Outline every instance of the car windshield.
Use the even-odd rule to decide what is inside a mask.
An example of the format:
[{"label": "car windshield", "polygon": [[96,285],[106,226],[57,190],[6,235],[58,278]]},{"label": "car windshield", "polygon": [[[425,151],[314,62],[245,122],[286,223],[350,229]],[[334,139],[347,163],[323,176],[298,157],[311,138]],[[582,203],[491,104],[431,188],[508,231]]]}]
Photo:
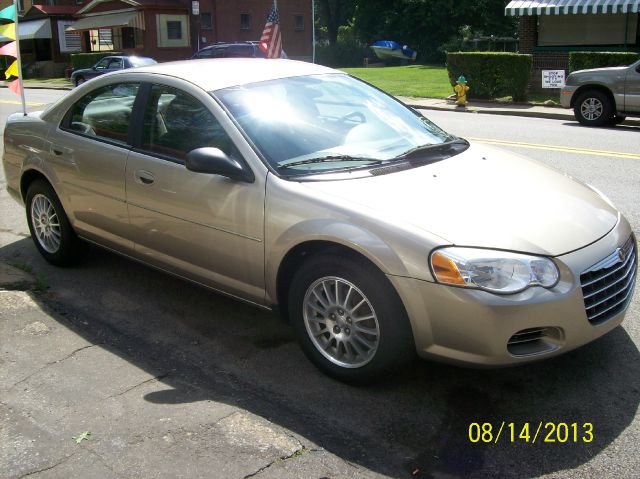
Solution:
[{"label": "car windshield", "polygon": [[428,120],[384,93],[359,80],[344,74],[323,74],[279,79],[232,87],[212,92],[224,105],[270,165],[280,171],[287,169],[287,174],[295,174],[354,168],[381,163],[401,157],[405,153],[452,141],[452,137]]},{"label": "car windshield", "polygon": [[129,60],[131,64],[135,67],[139,67],[154,64],[158,63],[154,60],[154,59],[146,57],[130,57]]}]

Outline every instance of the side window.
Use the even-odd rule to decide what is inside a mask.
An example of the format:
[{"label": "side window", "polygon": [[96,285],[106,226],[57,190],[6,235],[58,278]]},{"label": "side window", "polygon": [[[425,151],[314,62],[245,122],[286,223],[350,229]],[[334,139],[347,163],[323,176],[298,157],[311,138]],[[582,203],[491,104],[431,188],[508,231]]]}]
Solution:
[{"label": "side window", "polygon": [[111,69],[122,69],[123,67],[123,60],[119,58],[115,58],[117,59],[112,59],[110,63],[108,68]]},{"label": "side window", "polygon": [[102,69],[106,69],[109,63],[110,63],[110,59],[109,58],[105,58],[101,60],[95,65],[96,70],[97,69],[102,70]]},{"label": "side window", "polygon": [[134,102],[139,88],[139,84],[131,83],[122,83],[99,88],[84,96],[74,104],[66,115],[61,126],[65,130],[93,137],[104,139],[121,144],[127,145],[129,125]]},{"label": "side window", "polygon": [[230,139],[213,115],[202,103],[180,90],[167,86],[153,85],[149,96],[149,100],[145,110],[142,142],[141,149],[147,152],[160,155],[184,162],[188,153],[195,149],[203,147],[215,147],[220,149],[231,156],[235,151]]},{"label": "side window", "polygon": [[249,44],[247,45],[230,45],[227,50],[226,57],[233,58],[253,57],[253,46]]},{"label": "side window", "polygon": [[210,48],[204,49],[197,53],[197,58],[217,58],[222,57],[224,52],[223,49],[216,47],[212,48]]}]

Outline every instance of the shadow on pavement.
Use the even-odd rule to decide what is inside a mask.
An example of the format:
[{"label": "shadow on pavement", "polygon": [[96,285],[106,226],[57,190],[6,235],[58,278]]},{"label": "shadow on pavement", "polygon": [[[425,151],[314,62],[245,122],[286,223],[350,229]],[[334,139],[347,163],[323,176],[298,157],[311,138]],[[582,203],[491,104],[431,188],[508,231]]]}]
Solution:
[{"label": "shadow on pavement", "polygon": [[[144,400],[158,404],[178,404],[209,400],[235,405],[265,418],[300,435],[355,465],[394,477],[532,477],[578,467],[603,451],[633,422],[640,402],[640,365],[638,348],[622,327],[596,342],[556,359],[522,367],[496,370],[470,370],[418,360],[387,383],[365,388],[349,387],[320,374],[306,359],[296,345],[291,329],[273,316],[93,247],[84,264],[72,269],[53,269],[38,256],[29,238],[0,249],[1,260],[20,261],[47,275],[50,292],[32,296],[58,323],[142,369],[161,374],[166,389],[144,395]],[[469,442],[469,423],[491,422],[497,429],[502,421],[515,422],[518,433],[524,423],[554,422],[577,423],[579,443],[544,443],[542,432],[535,445],[516,438],[513,444],[505,433],[495,445]],[[583,423],[593,423],[594,442],[582,443]]]}]

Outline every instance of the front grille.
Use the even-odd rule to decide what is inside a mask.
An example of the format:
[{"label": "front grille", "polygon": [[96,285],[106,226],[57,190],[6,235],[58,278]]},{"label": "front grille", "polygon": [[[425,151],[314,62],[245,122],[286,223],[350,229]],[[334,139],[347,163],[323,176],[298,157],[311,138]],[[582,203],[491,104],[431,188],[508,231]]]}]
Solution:
[{"label": "front grille", "polygon": [[637,254],[634,240],[632,235],[624,245],[580,275],[580,279],[587,316],[589,321],[593,324],[599,324],[604,322],[624,310],[631,298],[634,288],[637,269]]}]

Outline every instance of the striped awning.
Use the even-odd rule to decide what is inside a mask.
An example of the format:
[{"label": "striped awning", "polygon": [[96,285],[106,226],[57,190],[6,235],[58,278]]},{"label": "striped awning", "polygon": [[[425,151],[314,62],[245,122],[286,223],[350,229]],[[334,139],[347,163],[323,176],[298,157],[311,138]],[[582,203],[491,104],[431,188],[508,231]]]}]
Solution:
[{"label": "striped awning", "polygon": [[79,19],[64,30],[69,32],[128,26],[139,28],[144,30],[144,21],[142,12],[132,11],[113,13],[104,13],[88,15]]},{"label": "striped awning", "polygon": [[505,8],[505,16],[512,16],[555,15],[570,14],[595,14],[638,13],[640,5],[640,0],[557,0],[535,1],[511,1]]}]

